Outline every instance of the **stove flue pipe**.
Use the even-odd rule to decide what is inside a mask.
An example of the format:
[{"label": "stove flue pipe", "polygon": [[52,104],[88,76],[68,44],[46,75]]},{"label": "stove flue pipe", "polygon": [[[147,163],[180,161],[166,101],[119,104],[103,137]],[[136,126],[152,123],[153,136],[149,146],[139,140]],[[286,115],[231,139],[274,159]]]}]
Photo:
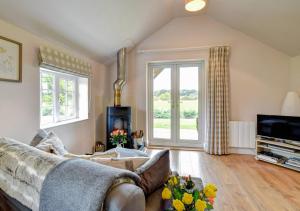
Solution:
[{"label": "stove flue pipe", "polygon": [[126,73],[126,48],[123,48],[119,50],[117,54],[117,79],[114,83],[114,106],[116,107],[121,106],[121,97],[122,89],[126,83],[126,77],[125,79]]}]

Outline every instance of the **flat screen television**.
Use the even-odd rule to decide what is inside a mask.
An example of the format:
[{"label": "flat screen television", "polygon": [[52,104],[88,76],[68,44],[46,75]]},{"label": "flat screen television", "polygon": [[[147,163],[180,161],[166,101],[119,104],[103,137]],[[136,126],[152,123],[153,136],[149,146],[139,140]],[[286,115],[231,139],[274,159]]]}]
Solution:
[{"label": "flat screen television", "polygon": [[300,117],[285,116],[269,115],[263,115],[259,114],[258,116],[257,114],[257,135],[263,137],[281,139],[296,141],[300,141]]}]

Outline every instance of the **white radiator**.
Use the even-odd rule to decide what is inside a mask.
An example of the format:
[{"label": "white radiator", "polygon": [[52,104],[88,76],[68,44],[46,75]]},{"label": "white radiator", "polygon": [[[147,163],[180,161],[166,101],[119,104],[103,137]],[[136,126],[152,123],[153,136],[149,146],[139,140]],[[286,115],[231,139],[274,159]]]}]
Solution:
[{"label": "white radiator", "polygon": [[254,122],[238,121],[230,121],[229,124],[229,147],[238,148],[255,148],[255,139],[256,133],[255,124]]}]

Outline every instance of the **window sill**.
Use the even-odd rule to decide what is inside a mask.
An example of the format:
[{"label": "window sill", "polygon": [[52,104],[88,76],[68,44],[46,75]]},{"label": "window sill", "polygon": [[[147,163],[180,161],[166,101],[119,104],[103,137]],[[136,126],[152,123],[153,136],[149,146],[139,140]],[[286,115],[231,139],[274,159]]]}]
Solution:
[{"label": "window sill", "polygon": [[75,119],[67,120],[55,123],[53,123],[45,125],[41,125],[40,128],[41,129],[46,129],[53,128],[58,126],[67,125],[65,124],[70,124],[83,121],[88,120],[90,119],[88,118],[79,118]]}]

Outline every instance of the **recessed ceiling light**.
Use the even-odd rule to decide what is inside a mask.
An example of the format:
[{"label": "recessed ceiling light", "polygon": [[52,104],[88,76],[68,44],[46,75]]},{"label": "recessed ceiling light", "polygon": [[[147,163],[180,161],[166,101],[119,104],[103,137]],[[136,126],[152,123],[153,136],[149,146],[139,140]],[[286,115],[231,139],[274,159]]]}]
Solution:
[{"label": "recessed ceiling light", "polygon": [[204,0],[185,0],[185,9],[190,12],[194,12],[199,11],[205,7],[206,5],[206,1]]}]

